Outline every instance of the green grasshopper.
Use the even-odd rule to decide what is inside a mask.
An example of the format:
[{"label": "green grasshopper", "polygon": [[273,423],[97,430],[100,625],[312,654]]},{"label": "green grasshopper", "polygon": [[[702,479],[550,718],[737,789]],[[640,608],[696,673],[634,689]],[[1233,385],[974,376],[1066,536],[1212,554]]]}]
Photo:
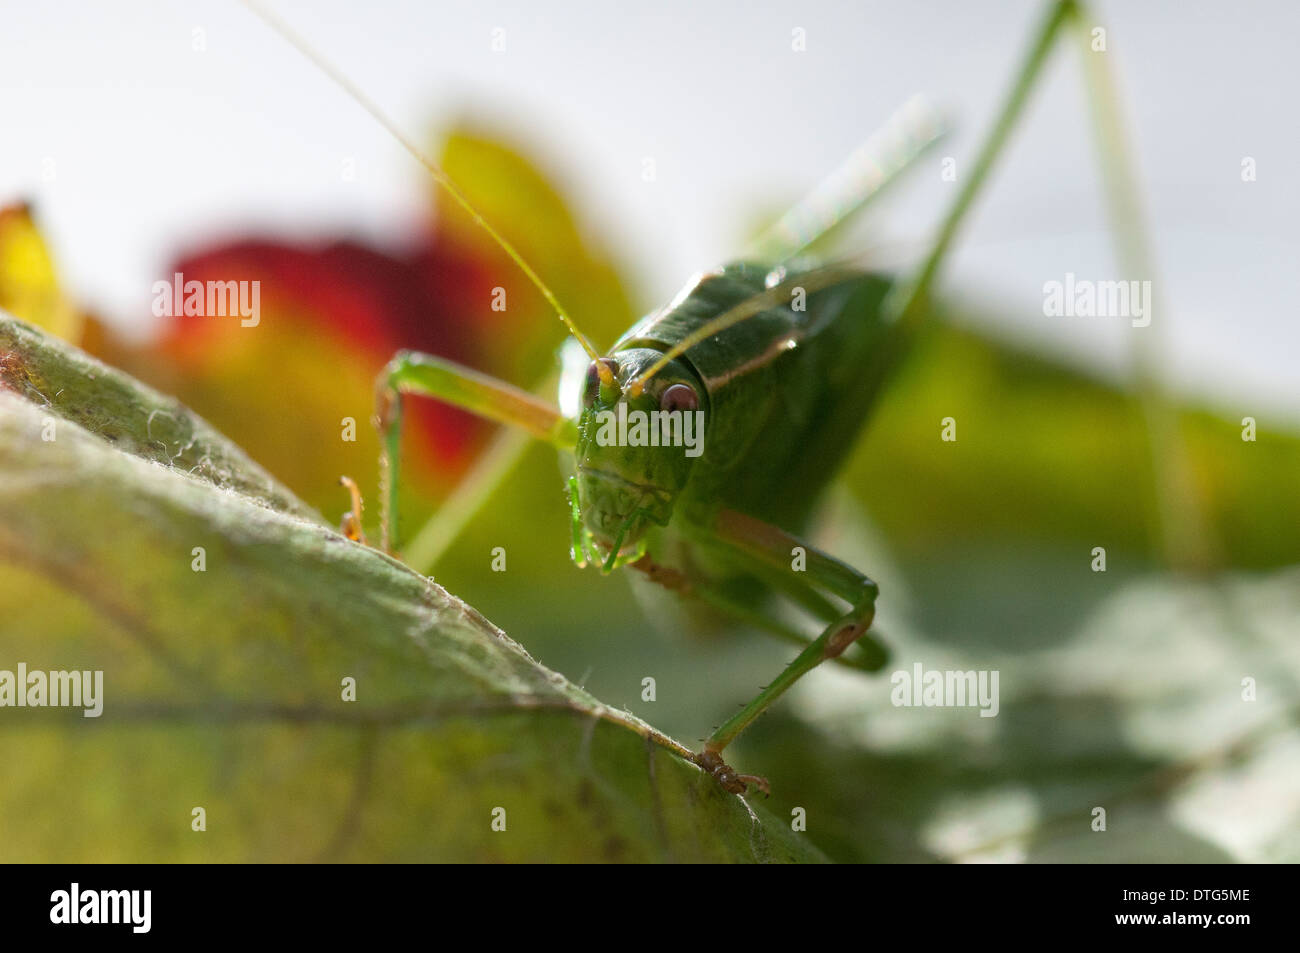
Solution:
[{"label": "green grasshopper", "polygon": [[[382,548],[395,555],[400,551],[397,507],[403,404],[408,395],[433,398],[521,430],[572,454],[575,469],[568,482],[572,524],[571,557],[580,567],[595,561],[606,574],[625,566],[803,647],[773,682],[713,732],[690,758],[730,793],[745,794],[751,784],[768,791],[764,778],[735,772],[721,757],[728,744],[806,673],[829,659],[874,672],[886,665],[887,651],[871,629],[879,587],[867,575],[798,537],[928,310],[928,290],[961,222],[999,154],[1063,25],[1084,23],[1077,4],[1065,0],[1051,4],[1008,96],[927,255],[914,274],[896,278],[846,266],[815,266],[795,257],[862,207],[938,137],[940,123],[913,105],[762,237],[753,257],[695,277],[670,304],[641,319],[603,354],[582,334],[541,278],[467,200],[452,181],[365,96],[267,10],[254,8],[380,121],[517,264],[554,309],[584,354],[585,373],[564,379],[559,405],[575,410],[570,416],[530,393],[435,356],[402,351],[379,377],[377,422],[381,433]],[[678,446],[639,446],[600,438],[608,414],[700,413],[707,436],[697,457]],[[824,628],[815,638],[767,618],[744,594],[776,589],[821,619]],[[350,535],[359,537],[360,513],[355,484],[352,512],[344,518]]]}]

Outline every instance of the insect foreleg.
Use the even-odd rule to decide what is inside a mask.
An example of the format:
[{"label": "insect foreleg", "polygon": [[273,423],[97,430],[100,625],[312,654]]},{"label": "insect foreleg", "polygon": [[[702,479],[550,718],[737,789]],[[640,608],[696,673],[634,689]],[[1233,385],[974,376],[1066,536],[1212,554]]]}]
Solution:
[{"label": "insect foreleg", "polygon": [[[652,581],[686,597],[695,597],[717,610],[784,641],[805,647],[813,641],[812,637],[744,600],[725,587],[698,573],[659,565],[647,556],[629,565],[644,573]],[[792,572],[788,564],[778,569],[730,546],[719,545],[716,540],[700,539],[696,544],[710,549],[726,560],[731,569],[745,580],[781,592],[819,620],[829,622],[842,616],[841,610],[806,579],[806,574]],[[836,662],[860,671],[871,672],[879,669],[879,653],[873,649],[866,649],[860,640],[846,653],[836,658]]]},{"label": "insect foreleg", "polygon": [[413,352],[400,352],[389,362],[377,381],[377,423],[381,440],[381,498],[383,509],[383,548],[390,553],[398,549],[397,507],[403,404],[405,395],[418,395],[436,399],[495,421],[522,429],[532,436],[562,448],[572,448],[576,441],[576,426],[556,409],[528,392],[441,358]]},{"label": "insect foreleg", "polygon": [[746,727],[801,677],[824,661],[837,658],[857,640],[867,638],[861,643],[866,655],[864,666],[875,671],[885,664],[887,654],[883,646],[866,634],[873,619],[878,587],[868,577],[844,563],[772,525],[737,512],[723,509],[715,518],[713,526],[717,541],[726,544],[743,559],[747,557],[770,567],[789,569],[791,550],[802,546],[807,562],[803,572],[810,583],[821,587],[851,604],[849,610],[832,621],[760,694],[720,727],[706,741],[704,753],[717,755]]},{"label": "insect foreleg", "polygon": [[[703,582],[692,582],[690,592],[711,606],[734,617],[739,620],[784,641],[804,647],[808,646],[814,640],[794,626],[787,624],[765,612],[734,597],[720,588]],[[850,651],[833,659],[838,663],[862,671],[875,671],[879,667],[870,653],[860,653]],[[826,601],[825,606],[833,611],[821,615],[828,619],[839,617],[840,613]]]}]

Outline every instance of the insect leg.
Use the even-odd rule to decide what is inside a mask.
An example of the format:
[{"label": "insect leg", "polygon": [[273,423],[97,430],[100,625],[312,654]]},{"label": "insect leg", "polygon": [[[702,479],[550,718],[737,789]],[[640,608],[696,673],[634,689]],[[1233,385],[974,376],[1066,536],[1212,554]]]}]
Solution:
[{"label": "insect leg", "polygon": [[796,546],[804,548],[807,559],[806,575],[816,584],[850,603],[850,609],[834,621],[794,659],[778,677],[707,739],[704,752],[716,756],[745,728],[802,676],[825,660],[837,658],[856,641],[863,639],[864,665],[874,671],[884,666],[888,655],[882,645],[866,633],[874,617],[874,607],[878,589],[875,583],[857,570],[772,525],[734,511],[721,510],[713,524],[717,538],[737,552],[774,568],[788,566],[791,550]]},{"label": "insect leg", "polygon": [[1021,65],[991,130],[983,141],[951,207],[943,218],[932,246],[923,263],[911,274],[894,286],[882,307],[886,321],[900,323],[910,330],[923,321],[927,294],[960,227],[1008,140],[1063,28],[1077,13],[1075,0],[1056,0],[1048,9]]},{"label": "insect leg", "polygon": [[[1057,0],[1049,8],[991,130],[983,142],[954,202],[943,218],[929,252],[921,264],[894,284],[881,306],[882,320],[887,324],[899,324],[900,332],[892,348],[900,351],[904,342],[913,336],[930,311],[926,306],[929,290],[954,239],[1024,109],[1029,96],[1063,27],[1077,13],[1075,0]],[[777,301],[790,290],[784,281],[729,309],[692,332],[664,353],[663,357],[629,384],[629,393],[634,396],[642,391],[647,381],[671,360],[701,341],[753,317]],[[807,276],[799,275],[789,280],[789,285],[807,285]],[[818,269],[832,274],[837,268]]]},{"label": "insect leg", "polygon": [[449,495],[418,531],[403,546],[401,559],[417,572],[428,573],[468,523],[519,461],[530,444],[530,435],[524,431],[511,428],[502,428]]},{"label": "insect leg", "polygon": [[[768,614],[735,598],[718,587],[704,582],[692,581],[690,592],[711,606],[784,641],[805,647],[814,640],[795,627],[773,618]],[[861,671],[875,671],[880,666],[872,664],[874,660],[868,652],[857,652],[852,650],[835,658],[836,662]],[[806,587],[806,592],[817,599],[830,611],[817,614],[828,619],[838,618],[840,614],[829,602],[823,599],[810,587]],[[797,600],[801,596],[792,589],[786,591]],[[766,576],[754,575],[768,581]]]},{"label": "insect leg", "polygon": [[433,398],[469,411],[485,418],[522,429],[532,436],[562,448],[571,448],[576,442],[576,427],[556,409],[528,392],[441,358],[414,352],[400,352],[389,362],[377,381],[377,425],[380,433],[382,453],[381,486],[383,549],[395,553],[398,547],[397,508],[403,404],[405,395],[419,395]]},{"label": "insect leg", "polygon": [[943,118],[923,97],[916,96],[903,105],[885,124],[794,207],[789,210],[751,243],[748,255],[758,260],[776,263],[785,262],[825,236],[859,212],[941,138],[946,130]]},{"label": "insect leg", "polygon": [[[716,609],[779,639],[804,647],[812,642],[812,638],[795,627],[776,619],[700,573],[658,565],[647,556],[629,566],[643,572],[653,581],[686,597],[694,596]],[[827,623],[840,617],[841,610],[806,580],[805,573],[792,571],[788,564],[781,568],[776,568],[730,546],[719,546],[716,540],[702,535],[694,544],[711,550],[719,557],[724,559],[737,576],[783,593],[815,617]],[[833,661],[860,671],[874,671],[879,667],[873,653],[863,649],[861,641]],[[575,552],[579,535],[575,527]]]}]

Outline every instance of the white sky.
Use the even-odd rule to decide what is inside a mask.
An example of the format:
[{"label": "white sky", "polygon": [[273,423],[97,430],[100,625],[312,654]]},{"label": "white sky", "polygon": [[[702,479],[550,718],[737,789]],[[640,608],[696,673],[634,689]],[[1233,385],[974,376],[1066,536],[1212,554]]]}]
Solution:
[{"label": "white sky", "polygon": [[[950,112],[959,128],[937,153],[969,160],[1041,10],[1037,2],[787,3],[355,2],[294,0],[272,5],[414,134],[425,135],[469,112],[535,153],[572,196],[586,224],[610,240],[645,309],[667,299],[692,271],[732,255],[753,215],[797,197],[833,167],[913,93],[924,92]],[[427,197],[419,168],[372,120],[235,0],[52,2],[6,4],[0,51],[0,200],[33,200],[71,290],[125,327],[147,328],[152,281],[184,249],[251,230],[303,236],[325,227],[388,242]],[[1231,412],[1300,416],[1300,287],[1297,183],[1300,4],[1148,2],[1100,4],[1138,152],[1167,313],[1156,316],[1165,371],[1182,391],[1203,395]],[[1041,285],[1070,271],[1087,278],[1119,278],[1111,254],[1076,54],[1061,50],[945,273],[944,288],[989,308],[1005,324],[1054,351],[1102,368],[1121,366],[1132,333],[1123,319],[1044,318]],[[918,248],[955,191],[940,180],[937,156],[881,206],[868,239]],[[1241,182],[1241,157],[1257,159],[1258,182]],[[791,51],[792,28],[807,30],[807,52]],[[659,178],[642,182],[642,158],[654,157]],[[490,50],[494,27],[505,28],[506,53]],[[348,157],[357,162],[354,182],[339,175]],[[193,50],[194,29],[204,30],[207,51]]]}]

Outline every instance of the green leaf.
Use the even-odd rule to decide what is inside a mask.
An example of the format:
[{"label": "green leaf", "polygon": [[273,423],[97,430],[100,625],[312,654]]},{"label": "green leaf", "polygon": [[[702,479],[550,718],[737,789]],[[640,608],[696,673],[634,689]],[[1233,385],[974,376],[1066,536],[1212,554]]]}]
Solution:
[{"label": "green leaf", "polygon": [[35,328],[0,312],[0,385],[60,419],[77,424],[123,452],[191,474],[215,486],[236,491],[277,510],[316,520],[315,513],[246,456],[241,450],[186,407],[76,349],[64,345]]},{"label": "green leaf", "polygon": [[[844,472],[842,481],[857,493],[904,559],[925,561],[939,551],[982,545],[996,538],[1024,547],[1047,541],[1089,547],[1102,544],[1150,564],[1162,562],[1156,527],[1161,499],[1177,498],[1178,488],[1158,485],[1152,466],[1152,449],[1141,405],[1133,393],[1011,343],[952,325],[933,327],[889,384]],[[1181,397],[1171,411],[1190,477],[1186,503],[1207,535],[1208,568],[1274,568],[1300,562],[1300,535],[1288,530],[1300,522],[1300,497],[1294,492],[1295,474],[1300,472],[1300,441],[1293,421],[1247,407],[1215,413]],[[1242,416],[1259,415],[1258,439],[1242,440]],[[956,441],[939,440],[941,422],[951,415],[956,422]]]},{"label": "green leaf", "polygon": [[[0,314],[0,670],[101,670],[104,680],[102,716],[87,719],[78,708],[1,708],[0,859],[7,861],[594,860],[815,861],[822,855],[784,823],[730,795],[673,751],[676,744],[631,715],[614,710],[532,659],[521,646],[433,582],[378,552],[343,539],[191,412],[51,338]],[[206,831],[191,830],[193,808],[205,811]],[[356,701],[344,701],[344,679],[355,679]],[[492,829],[497,808],[504,809],[505,831]]]}]

